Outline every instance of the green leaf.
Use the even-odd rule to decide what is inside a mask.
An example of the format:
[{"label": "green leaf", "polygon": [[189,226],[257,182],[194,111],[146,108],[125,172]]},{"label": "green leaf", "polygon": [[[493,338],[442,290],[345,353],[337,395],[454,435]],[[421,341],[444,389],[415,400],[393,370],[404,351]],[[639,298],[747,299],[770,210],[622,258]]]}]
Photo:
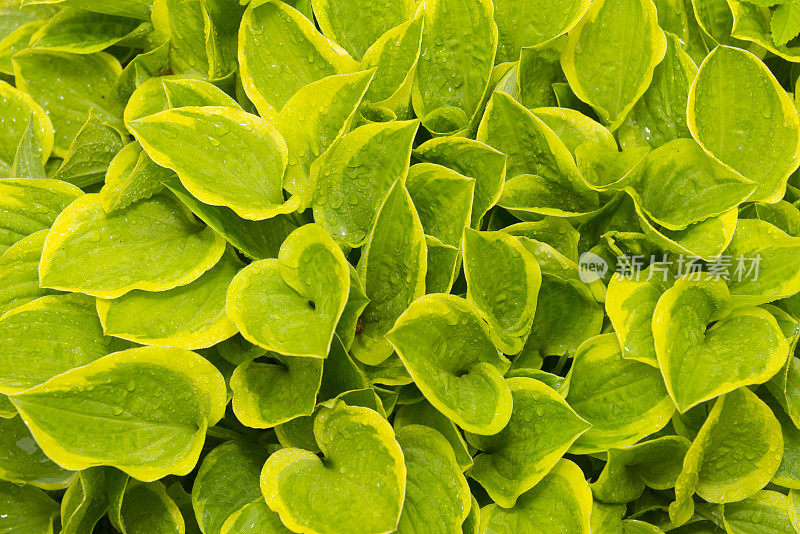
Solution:
[{"label": "green leaf", "polygon": [[652,81],[646,91],[636,103],[618,130],[618,134],[621,146],[625,149],[635,146],[648,145],[653,148],[657,148],[669,141],[680,138],[687,138],[691,136],[687,121],[686,110],[690,88],[697,74],[698,69],[690,56],[684,50],[678,36],[667,32],[667,46],[664,58],[655,68]]},{"label": "green leaf", "polygon": [[226,296],[228,287],[236,274],[243,265],[233,252],[225,253],[217,264],[191,283],[164,291],[154,292],[135,290],[113,300],[97,299],[97,312],[106,334],[143,344],[166,346],[188,349],[197,349],[210,347],[234,335],[238,330],[226,314]]},{"label": "green leaf", "polygon": [[425,161],[447,167],[466,177],[474,179],[475,183],[470,227],[477,228],[482,218],[490,208],[494,206],[500,196],[506,175],[507,157],[499,151],[494,149],[487,145],[474,140],[456,137],[441,137],[432,139],[417,147],[414,154]]},{"label": "green leaf", "polygon": [[153,29],[151,25],[131,18],[91,12],[82,9],[64,8],[53,17],[31,37],[31,46],[35,48],[80,54],[89,54],[101,51],[114,45],[137,44]]},{"label": "green leaf", "polygon": [[142,149],[141,145],[137,142],[132,142],[121,149],[109,164],[104,184],[100,192],[100,198],[103,209],[107,212],[125,208],[138,200],[149,198],[163,188],[162,181],[172,175],[172,171],[156,165]]},{"label": "green leaf", "polygon": [[85,532],[92,532],[96,524],[105,513],[108,505],[106,481],[103,467],[94,467],[82,471],[66,491],[61,504],[61,520],[64,534],[79,534]]},{"label": "green leaf", "polygon": [[396,439],[402,450],[407,473],[405,498],[397,529],[399,533],[431,532],[440,533],[460,532],[461,525],[468,515],[471,504],[471,497],[469,487],[460,469],[450,445],[443,435],[432,428],[420,425],[406,425],[396,431]]},{"label": "green leaf", "polygon": [[0,317],[17,307],[44,296],[54,293],[55,291],[39,287],[38,266],[44,242],[47,235],[47,230],[41,230],[22,239],[7,249],[0,257],[0,277],[4,282],[0,290]]},{"label": "green leaf", "polygon": [[20,484],[27,484],[48,490],[56,490],[66,488],[75,476],[74,472],[64,470],[50,460],[42,451],[36,443],[21,418],[16,416],[9,419],[0,419],[0,479]]},{"label": "green leaf", "polygon": [[753,496],[738,502],[725,504],[723,508],[723,521],[727,530],[735,534],[744,534],[757,532],[767,534],[775,534],[796,531],[791,520],[789,507],[790,503],[790,498],[778,492],[765,490],[759,492]]},{"label": "green leaf", "polygon": [[251,428],[270,428],[291,420],[297,417],[311,415],[315,407],[323,373],[323,360],[316,358],[282,356],[274,363],[246,362],[238,366],[231,377],[230,386],[233,392],[233,411],[241,423]]},{"label": "green leaf", "polygon": [[510,422],[500,433],[490,436],[480,436],[467,433],[469,443],[482,452],[475,457],[469,476],[482,485],[494,502],[506,508],[512,508],[520,496],[538,484],[556,464],[577,438],[591,426],[579,417],[557,392],[537,380],[526,378],[509,378],[507,382],[513,396],[513,408]]},{"label": "green leaf", "polygon": [[367,70],[351,74],[333,75],[308,84],[296,92],[284,106],[277,119],[276,126],[286,142],[288,153],[288,165],[283,180],[284,188],[293,195],[298,195],[301,200],[301,210],[311,202],[315,186],[310,173],[311,164],[329,148],[331,144],[349,128],[364,95],[374,76],[374,72]]},{"label": "green leaf", "polygon": [[253,221],[241,218],[231,209],[221,206],[214,206],[202,203],[189,193],[174,173],[170,173],[169,177],[162,177],[162,182],[180,201],[200,219],[246,256],[252,259],[263,259],[277,256],[281,244],[290,233],[297,228],[297,222],[288,215],[280,215],[260,221]]},{"label": "green leaf", "polygon": [[[415,113],[427,130],[434,134],[450,134],[467,128],[478,112],[485,93],[488,89],[497,46],[497,27],[492,17],[493,9],[492,3],[487,0],[429,0],[422,5],[423,29],[420,57],[412,92],[412,100]],[[445,41],[449,46],[442,46]]]},{"label": "green leaf", "polygon": [[401,119],[411,118],[411,93],[420,52],[423,24],[423,18],[417,14],[416,18],[407,21],[389,30],[374,42],[366,52],[361,63],[362,68],[376,68],[375,74],[364,98],[362,114],[368,116],[370,111],[385,109]]},{"label": "green leaf", "polygon": [[289,534],[292,532],[285,527],[281,521],[279,514],[271,510],[263,498],[260,496],[257,500],[244,506],[237,511],[230,515],[221,528],[220,534]]},{"label": "green leaf", "polygon": [[[751,42],[756,43],[776,55],[789,61],[797,61],[800,57],[800,51],[791,40],[781,45],[777,44],[773,37],[771,26],[774,11],[764,9],[752,2],[741,2],[737,0],[730,0],[729,6],[733,16],[733,28],[731,32],[731,36],[744,42]],[[784,15],[791,14],[791,9],[783,10]],[[779,3],[788,5],[791,3],[782,1]],[[793,1],[791,5],[798,6]]]},{"label": "green leaf", "polygon": [[238,273],[229,287],[227,297],[227,312],[247,340],[281,354],[326,358],[334,335],[334,330],[346,304],[349,292],[349,275],[346,261],[341,251],[321,226],[314,224],[300,227],[289,235],[282,245],[277,259],[266,259],[252,263]]},{"label": "green leaf", "polygon": [[208,533],[219,532],[228,517],[249,503],[261,497],[260,484],[260,472],[267,455],[266,451],[259,446],[229,441],[215,448],[203,459],[192,489],[192,505],[202,531]]},{"label": "green leaf", "polygon": [[692,514],[693,506],[691,497],[694,492],[706,501],[714,503],[727,503],[742,500],[755,494],[767,484],[779,467],[783,450],[783,440],[778,422],[768,407],[753,393],[746,388],[740,388],[718,399],[686,455],[682,471],[675,486],[676,501],[670,505],[669,512],[672,523],[679,525],[685,523]]},{"label": "green leaf", "polygon": [[42,383],[55,376],[94,361],[108,353],[111,339],[103,335],[102,327],[95,312],[93,299],[79,294],[45,296],[13,309],[0,318],[0,330],[3,334],[0,343],[0,358],[4,371],[0,384],[0,392],[11,393],[24,390]]},{"label": "green leaf", "polygon": [[437,410],[425,400],[406,406],[401,407],[395,412],[394,425],[396,431],[403,427],[411,425],[423,425],[432,428],[441,434],[448,442],[462,471],[465,471],[474,464],[467,445],[455,424],[443,414]]},{"label": "green leaf", "polygon": [[583,343],[576,353],[570,372],[570,385],[566,401],[579,416],[593,426],[580,436],[570,450],[574,453],[590,453],[630,445],[664,427],[676,409],[668,394],[659,371],[648,365],[635,361],[622,358],[619,343],[614,334],[604,334],[590,339]]},{"label": "green leaf", "polygon": [[429,163],[420,163],[410,167],[406,185],[420,219],[426,235],[437,238],[441,243],[454,247],[460,247],[462,235],[465,227],[469,227],[475,186],[475,181],[443,166]]},{"label": "green leaf", "polygon": [[59,7],[72,7],[80,9],[113,15],[123,16],[145,20],[149,20],[150,12],[153,2],[150,0],[121,0],[112,4],[98,3],[93,0],[22,0],[23,6],[44,5],[55,5]]},{"label": "green leaf", "polygon": [[[357,332],[359,329],[359,321],[362,313],[368,304],[370,300],[367,296],[363,281],[354,267],[349,264],[350,286],[347,302],[338,323],[336,327],[336,333],[345,348],[349,350],[353,343]],[[360,326],[363,328],[363,321]]]},{"label": "green leaf", "polygon": [[507,181],[498,204],[511,210],[561,216],[597,210],[597,194],[590,190],[580,178],[580,174],[567,148],[550,128],[535,115],[504,93],[495,93],[489,103],[478,130],[477,139],[508,155]]},{"label": "green leaf", "polygon": [[9,177],[16,178],[31,178],[42,179],[46,178],[46,174],[42,160],[42,149],[35,130],[36,124],[34,116],[32,115],[17,148],[12,164],[9,170]]},{"label": "green leaf", "polygon": [[706,261],[713,262],[725,251],[732,239],[737,225],[737,210],[733,209],[720,215],[692,224],[682,230],[670,230],[660,227],[643,213],[640,207],[636,205],[636,210],[642,230],[649,241],[661,249],[690,257],[698,257]]},{"label": "green leaf", "polygon": [[[151,481],[169,474],[185,475],[194,468],[204,441],[206,428],[214,424],[222,417],[226,400],[225,384],[219,371],[197,354],[179,349],[155,347],[144,347],[111,354],[82,367],[61,374],[40,385],[10,397],[42,450],[57,463],[67,469],[83,469],[97,465],[111,465],[140,480]],[[105,439],[109,434],[119,436],[113,442]]]},{"label": "green leaf", "polygon": [[563,458],[538,485],[521,496],[513,508],[503,508],[495,504],[489,504],[480,510],[481,532],[489,533],[500,532],[513,532],[521,534],[538,534],[544,532],[566,532],[578,534],[589,534],[592,505],[592,494],[581,470],[575,464]]},{"label": "green leaf", "polygon": [[53,524],[59,513],[59,505],[44,492],[37,488],[30,486],[21,486],[0,480],[0,508],[3,512],[0,518],[0,528],[11,534],[50,534],[54,533]]},{"label": "green leaf", "polygon": [[381,4],[362,0],[351,0],[334,2],[330,0],[311,0],[315,17],[323,33],[328,37],[340,45],[355,59],[360,61],[370,46],[389,30],[403,23],[414,16],[416,5],[413,0],[402,0],[398,2]]},{"label": "green leaf", "polygon": [[293,448],[282,449],[268,457],[261,474],[261,489],[270,507],[279,513],[284,524],[297,531],[351,533],[376,533],[393,531],[397,527],[406,487],[406,469],[403,462],[403,454],[388,423],[377,413],[369,409],[337,403],[331,408],[323,407],[314,420],[314,434],[325,461],[309,451]]},{"label": "green leaf", "polygon": [[434,237],[429,236],[425,236],[427,255],[426,286],[425,294],[438,293],[448,293],[452,288],[457,275],[461,257],[459,249],[450,245],[446,245]]},{"label": "green leaf", "polygon": [[606,503],[617,503],[622,504],[636,500],[640,497],[646,486],[658,490],[667,490],[674,486],[683,466],[684,458],[690,446],[690,442],[682,436],[665,436],[622,448],[616,448],[608,450],[608,460],[603,470],[591,487],[594,497]]},{"label": "green leaf", "polygon": [[541,280],[539,265],[533,255],[514,237],[501,232],[482,232],[466,229],[464,233],[463,251],[465,276],[467,284],[467,297],[485,316],[500,342],[498,348],[506,354],[515,354],[521,350],[524,343],[522,339],[530,329],[533,322]]},{"label": "green leaf", "polygon": [[788,176],[800,165],[800,117],[792,101],[772,74],[757,57],[741,49],[721,46],[708,55],[701,66],[689,95],[688,106],[688,124],[693,136],[703,148],[722,162],[758,184],[758,188],[749,200],[755,201],[776,202],[783,197]]},{"label": "green leaf", "polygon": [[682,413],[699,403],[747,385],[762,383],[777,373],[785,363],[790,349],[774,317],[762,308],[740,308],[730,312],[730,295],[724,281],[710,276],[702,278],[689,275],[678,280],[659,300],[653,314],[653,333],[657,358],[668,390],[678,409]]},{"label": "green leaf", "polygon": [[365,294],[370,300],[360,318],[362,329],[356,335],[351,350],[355,358],[368,365],[376,365],[386,360],[393,352],[392,346],[384,336],[413,301],[425,293],[427,253],[422,226],[411,199],[402,182],[398,180],[393,185],[379,210],[375,223],[358,265],[358,270],[364,281]]},{"label": "green leaf", "polygon": [[62,163],[51,178],[68,182],[79,187],[87,187],[103,181],[111,162],[124,145],[123,141],[118,130],[104,123],[90,110],[88,118],[73,140],[64,156]]},{"label": "green leaf", "polygon": [[109,95],[122,69],[116,58],[103,52],[84,55],[33,49],[26,49],[14,55],[13,62],[17,87],[35,99],[46,111],[55,129],[53,153],[58,156],[64,156],[78,133],[92,112],[102,121],[121,131],[123,125],[121,119],[108,103]]},{"label": "green leaf", "polygon": [[470,432],[487,435],[499,432],[508,422],[511,415],[512,400],[510,388],[501,375],[508,369],[509,363],[497,350],[492,342],[490,329],[474,306],[466,300],[450,295],[435,294],[422,297],[413,302],[397,321],[394,327],[386,336],[399,355],[417,385],[430,403],[459,426]]},{"label": "green leaf", "polygon": [[543,276],[539,292],[533,324],[522,351],[516,358],[519,359],[538,354],[543,357],[553,355],[572,355],[584,341],[600,333],[603,323],[603,311],[601,306],[596,302],[587,286],[580,282],[572,280],[564,280],[551,276]]},{"label": "green leaf", "polygon": [[46,239],[39,268],[41,286],[63,290],[78,291],[102,298],[116,298],[132,290],[162,291],[192,282],[218,262],[225,249],[224,240],[212,230],[194,221],[184,207],[171,196],[159,195],[136,203],[124,210],[108,213],[103,210],[99,194],[83,195],[59,215]]},{"label": "green leaf", "polygon": [[730,285],[731,294],[736,304],[745,304],[756,305],[790,296],[800,291],[800,274],[789,267],[800,246],[800,238],[789,236],[768,222],[746,218],[738,223],[732,239],[725,253],[730,261],[730,265],[723,265],[723,274]]},{"label": "green leaf", "polygon": [[193,106],[199,107],[206,106],[220,106],[229,107],[243,112],[242,108],[235,100],[213,84],[205,81],[173,76],[152,78],[148,79],[139,85],[131,95],[124,109],[124,118],[126,125],[136,120],[171,109]]},{"label": "green leaf", "polygon": [[323,225],[333,238],[351,247],[361,246],[367,241],[381,205],[394,182],[399,178],[403,179],[407,175],[412,142],[419,126],[417,120],[364,125],[338,139],[311,166],[311,183],[315,184],[313,207],[315,221]]},{"label": "green leaf", "polygon": [[9,175],[19,147],[29,128],[37,139],[40,149],[40,156],[42,163],[46,162],[53,147],[53,126],[45,110],[19,88],[15,88],[6,82],[0,81],[0,104],[4,111],[4,121],[2,133],[0,133],[0,173]]},{"label": "green leaf", "polygon": [[[170,168],[177,173],[183,185],[200,201],[209,204],[229,207],[241,217],[252,220],[266,219],[282,213],[288,213],[295,210],[297,201],[284,203],[281,181],[287,165],[287,147],[276,128],[259,117],[233,108],[216,106],[187,107],[165,111],[127,123],[149,156],[159,165]],[[197,133],[202,134],[203,142],[197,143]]]},{"label": "green leaf", "polygon": [[652,323],[653,313],[662,294],[670,287],[663,273],[658,273],[651,269],[641,272],[639,278],[616,275],[612,277],[608,287],[605,305],[606,312],[622,347],[623,358],[639,361],[654,366],[658,366],[655,343],[653,337]]},{"label": "green leaf", "polygon": [[140,483],[131,483],[126,490],[121,509],[121,516],[126,534],[134,534],[152,532],[171,532],[182,534],[186,531],[184,519],[177,505],[169,495],[161,482],[156,481],[144,484]]},{"label": "green leaf", "polygon": [[516,61],[519,57],[521,49],[547,42],[569,31],[585,14],[591,2],[587,0],[572,0],[555,4],[544,1],[527,2],[519,0],[496,0],[494,8],[494,19],[498,28],[498,48],[495,62]]},{"label": "green leaf", "polygon": [[313,23],[292,7],[282,2],[254,2],[249,5],[242,20],[239,32],[238,55],[242,84],[247,95],[263,117],[279,112],[296,92],[310,83],[335,74],[341,74],[357,70],[357,63],[340,47],[317,31]]},{"label": "green leaf", "polygon": [[772,15],[771,22],[771,29],[773,40],[776,46],[781,46],[786,44],[800,33],[800,5],[793,1],[790,1],[777,6]]},{"label": "green leaf", "polygon": [[650,152],[644,160],[635,180],[626,190],[650,220],[669,230],[684,230],[690,225],[724,213],[734,208],[747,199],[757,189],[755,184],[706,154],[693,139],[675,139]]},{"label": "green leaf", "polygon": [[593,2],[587,13],[569,34],[569,40],[561,59],[561,65],[571,88],[580,99],[593,107],[597,114],[612,131],[620,126],[639,98],[644,94],[651,82],[654,70],[664,57],[667,46],[665,35],[658,25],[656,8],[650,0],[635,0],[613,1],[602,0]]}]

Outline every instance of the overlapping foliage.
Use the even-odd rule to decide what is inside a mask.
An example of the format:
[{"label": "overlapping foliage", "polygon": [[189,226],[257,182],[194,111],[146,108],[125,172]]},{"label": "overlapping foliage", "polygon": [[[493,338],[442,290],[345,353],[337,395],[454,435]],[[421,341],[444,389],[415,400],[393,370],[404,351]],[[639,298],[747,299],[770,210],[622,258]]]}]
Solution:
[{"label": "overlapping foliage", "polygon": [[800,329],[800,119],[792,93],[800,71],[800,9],[797,0],[300,0],[296,2],[203,0],[0,0],[0,343],[0,531],[11,533],[375,533],[800,533],[800,360],[794,355]]}]

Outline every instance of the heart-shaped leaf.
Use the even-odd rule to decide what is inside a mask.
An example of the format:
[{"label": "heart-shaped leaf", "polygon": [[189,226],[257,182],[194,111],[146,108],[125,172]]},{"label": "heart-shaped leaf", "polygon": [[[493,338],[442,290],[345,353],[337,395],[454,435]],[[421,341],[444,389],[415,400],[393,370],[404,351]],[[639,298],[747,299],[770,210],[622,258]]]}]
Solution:
[{"label": "heart-shaped leaf", "polygon": [[637,442],[642,438],[658,431],[666,425],[675,411],[675,407],[665,388],[659,371],[651,366],[635,361],[622,358],[619,342],[614,334],[604,334],[590,339],[583,343],[576,353],[571,370],[569,391],[566,400],[579,416],[590,423],[592,427],[578,438],[570,451],[582,454],[626,446]]},{"label": "heart-shaped leaf", "polygon": [[573,443],[590,425],[579,417],[558,393],[540,381],[529,378],[509,378],[507,382],[512,394],[513,408],[509,423],[500,433],[490,436],[480,436],[468,433],[467,438],[471,445],[481,451],[474,459],[474,465],[470,472],[470,477],[479,482],[495,502],[506,508],[513,507],[519,497],[539,483],[556,464]]},{"label": "heart-shaped leaf", "polygon": [[[775,202],[783,197],[788,176],[800,165],[800,117],[791,99],[772,74],[754,54],[738,48],[720,46],[712,51],[703,62],[690,92],[688,104],[688,123],[693,137],[711,154],[727,165],[758,184],[758,188],[750,200]],[[720,114],[721,109],[727,110],[724,114]]]},{"label": "heart-shaped leaf", "polygon": [[762,383],[777,373],[785,363],[789,350],[788,344],[774,317],[763,308],[739,308],[730,313],[730,296],[724,281],[710,276],[702,278],[691,276],[680,278],[659,300],[653,312],[652,326],[657,358],[669,392],[679,410],[684,412],[697,404],[746,385]]},{"label": "heart-shaped leaf", "polygon": [[241,79],[245,91],[262,116],[267,117],[280,111],[289,99],[300,89],[310,83],[328,76],[357,70],[357,64],[343,49],[318,32],[314,24],[302,14],[288,4],[281,2],[255,2],[250,4],[243,17],[239,31],[238,52]]},{"label": "heart-shaped leaf", "polygon": [[46,239],[39,268],[41,286],[56,289],[81,292],[102,298],[116,298],[132,290],[162,291],[192,282],[218,262],[225,249],[225,241],[211,229],[196,222],[186,208],[171,196],[159,195],[136,203],[125,210],[108,213],[104,211],[98,194],[83,195],[59,215]]},{"label": "heart-shaped leaf", "polygon": [[275,363],[245,362],[237,367],[230,379],[230,386],[233,392],[233,409],[236,416],[244,425],[254,428],[270,428],[300,416],[309,415],[313,412],[321,382],[323,371],[323,359],[289,356],[284,356]]},{"label": "heart-shaped leaf", "polygon": [[286,143],[288,151],[288,165],[283,180],[284,188],[293,195],[298,195],[302,200],[300,211],[311,202],[315,186],[310,176],[310,167],[314,160],[324,153],[332,143],[350,127],[357,109],[373,77],[374,72],[365,70],[357,73],[330,76],[304,86],[285,104],[278,117],[276,125]]},{"label": "heart-shaped leaf", "polygon": [[247,340],[270,350],[287,355],[327,357],[336,325],[347,302],[350,281],[347,263],[340,249],[320,225],[312,224],[303,226],[292,232],[283,243],[277,259],[266,259],[252,263],[238,273],[229,287],[227,297],[227,312]]},{"label": "heart-shaped leaf", "polygon": [[[191,106],[161,112],[126,123],[148,154],[158,164],[176,171],[183,184],[198,200],[211,205],[227,206],[245,219],[258,220],[293,211],[297,207],[291,200],[285,204],[282,191],[282,180],[288,161],[286,144],[276,128],[266,121],[254,115],[230,107],[210,106],[195,107]],[[198,133],[203,134],[207,142],[197,142]]]},{"label": "heart-shaped leaf", "polygon": [[427,264],[425,240],[421,223],[410,197],[401,180],[397,180],[391,188],[378,213],[372,232],[359,260],[358,270],[364,280],[365,294],[370,300],[360,318],[362,325],[361,331],[357,333],[351,349],[355,358],[369,365],[376,365],[386,360],[394,351],[384,336],[392,327],[397,319],[414,299],[423,295],[425,291],[425,279]]},{"label": "heart-shaped leaf", "polygon": [[497,433],[507,424],[511,414],[512,398],[510,390],[502,375],[508,369],[509,363],[495,348],[489,326],[474,306],[465,300],[452,295],[436,294],[422,297],[413,302],[397,321],[394,327],[386,336],[395,349],[417,385],[431,404],[465,430],[478,434],[488,435]]},{"label": "heart-shaped leaf", "polygon": [[313,209],[315,221],[323,225],[336,240],[353,247],[361,246],[366,242],[380,207],[393,183],[407,175],[412,142],[418,128],[418,121],[405,121],[363,125],[335,141],[325,153],[311,165],[311,182],[316,184]]},{"label": "heart-shaped leaf", "polygon": [[693,224],[724,213],[736,207],[750,196],[756,188],[755,184],[706,154],[693,139],[675,139],[649,153],[642,163],[636,179],[626,189],[637,204],[650,220],[669,230],[682,230]]},{"label": "heart-shaped leaf", "polygon": [[763,490],[748,498],[740,501],[725,504],[723,508],[723,521],[727,530],[733,532],[789,532],[796,531],[797,525],[796,512],[790,497],[776,491]]},{"label": "heart-shaped leaf", "polygon": [[[227,391],[222,375],[214,366],[198,355],[184,350],[158,347],[143,347],[114,353],[57,376],[40,385],[10,397],[44,453],[65,469],[79,470],[98,465],[114,466],[140,480],[151,481],[170,474],[185,475],[195,467],[205,439],[206,429],[223,417]],[[110,434],[119,437],[112,441],[106,439]]]},{"label": "heart-shaped leaf", "polygon": [[513,508],[503,508],[495,504],[490,504],[482,508],[480,514],[481,532],[490,533],[516,532],[530,534],[548,532],[567,532],[577,534],[591,534],[590,519],[592,508],[592,494],[580,468],[569,460],[562,459],[535,487],[521,496]]},{"label": "heart-shaped leaf", "polygon": [[417,532],[421,531],[443,533],[458,532],[469,511],[471,504],[471,497],[468,484],[461,471],[448,441],[438,432],[430,427],[419,425],[408,425],[396,430],[396,439],[402,450],[407,474],[405,500],[396,532]]},{"label": "heart-shaped leaf", "polygon": [[501,343],[498,348],[508,354],[516,354],[522,349],[524,336],[530,329],[533,322],[541,280],[539,265],[533,255],[514,237],[501,232],[478,232],[467,228],[464,233],[463,254],[465,275],[467,283],[467,299],[485,314]]},{"label": "heart-shaped leaf", "polygon": [[121,506],[121,524],[127,533],[146,532],[175,532],[180,533],[186,530],[185,521],[180,509],[165,488],[163,483],[157,481],[144,484],[133,482],[127,486]]},{"label": "heart-shaped leaf", "polygon": [[[426,129],[435,134],[450,134],[467,128],[478,111],[490,81],[497,43],[497,28],[492,17],[493,7],[489,0],[430,0],[422,6],[423,27],[420,57],[412,93],[412,100],[415,113],[421,120]],[[462,41],[469,46],[448,47],[439,45],[445,41],[450,42]]]},{"label": "heart-shaped leaf", "polygon": [[261,474],[261,490],[270,507],[279,513],[282,521],[294,531],[325,533],[381,533],[395,530],[399,519],[406,487],[406,470],[401,449],[389,424],[376,412],[369,409],[337,402],[332,408],[323,407],[314,420],[314,433],[317,443],[325,458],[324,462],[315,454],[306,450],[293,448],[282,449],[268,457]]},{"label": "heart-shaped leaf", "polygon": [[[629,0],[623,1],[602,0],[593,2],[587,13],[569,34],[569,41],[561,58],[561,65],[571,88],[580,99],[592,106],[603,121],[613,130],[620,126],[628,113],[650,85],[655,68],[665,55],[666,39],[658,23],[656,8],[651,0]],[[631,55],[631,49],[636,49],[636,53]]]},{"label": "heart-shaped leaf", "polygon": [[406,185],[422,224],[425,234],[437,238],[441,243],[454,247],[460,247],[464,226],[469,226],[474,193],[475,181],[443,166],[427,163],[420,163],[410,167]]},{"label": "heart-shaped leaf", "polygon": [[685,457],[682,471],[677,480],[675,487],[676,501],[669,506],[670,518],[675,525],[681,525],[691,517],[694,508],[692,496],[695,492],[706,501],[714,503],[725,503],[739,501],[755,494],[768,483],[779,467],[783,451],[783,440],[778,422],[767,405],[748,389],[743,387],[717,399]]}]

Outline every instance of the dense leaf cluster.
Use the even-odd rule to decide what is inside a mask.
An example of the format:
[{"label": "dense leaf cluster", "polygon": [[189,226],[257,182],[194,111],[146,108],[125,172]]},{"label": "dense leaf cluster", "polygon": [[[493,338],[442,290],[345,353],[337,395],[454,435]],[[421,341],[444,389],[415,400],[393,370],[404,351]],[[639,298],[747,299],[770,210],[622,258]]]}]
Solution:
[{"label": "dense leaf cluster", "polygon": [[408,533],[529,534],[800,533],[800,361],[794,356],[800,330],[800,121],[793,94],[800,60],[798,0],[251,0],[22,0],[0,0],[0,478],[0,532],[19,534],[118,532],[125,534]]}]

